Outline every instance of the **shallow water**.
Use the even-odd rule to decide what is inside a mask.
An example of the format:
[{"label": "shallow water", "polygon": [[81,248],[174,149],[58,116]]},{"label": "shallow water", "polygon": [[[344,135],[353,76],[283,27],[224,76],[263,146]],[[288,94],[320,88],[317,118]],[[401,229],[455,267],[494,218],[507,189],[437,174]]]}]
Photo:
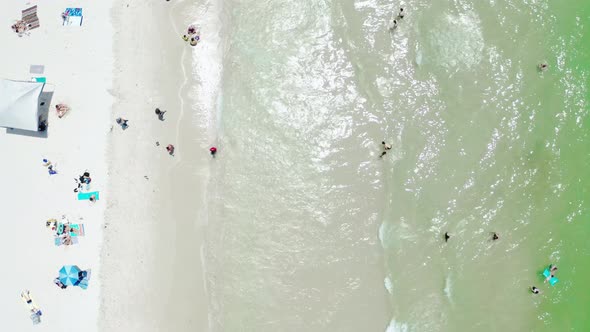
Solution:
[{"label": "shallow water", "polygon": [[[487,1],[404,1],[406,15],[392,34],[386,29],[399,5],[384,1],[277,1],[225,1],[225,31],[224,74],[219,109],[220,152],[212,174],[206,253],[212,326],[215,331],[496,331],[585,330],[589,323],[583,308],[587,301],[584,283],[590,273],[585,262],[588,254],[586,217],[590,204],[585,196],[590,179],[584,170],[590,161],[587,139],[590,5],[567,1]],[[544,284],[538,273],[549,263],[558,263],[560,283],[551,288]],[[394,148],[381,160],[381,140],[386,139]],[[543,294],[533,297],[526,289],[533,284],[541,288]],[[551,68],[540,74],[535,65],[546,60]],[[446,245],[441,236],[446,230],[453,236]],[[499,232],[500,241],[491,242],[491,231]]]}]

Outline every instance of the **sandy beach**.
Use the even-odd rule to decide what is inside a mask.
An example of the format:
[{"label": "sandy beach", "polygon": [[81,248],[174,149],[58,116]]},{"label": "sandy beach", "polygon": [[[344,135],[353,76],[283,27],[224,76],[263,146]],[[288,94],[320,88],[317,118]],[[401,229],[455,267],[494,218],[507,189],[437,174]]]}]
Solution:
[{"label": "sandy beach", "polygon": [[[73,4],[71,1],[33,2],[7,1],[2,3],[0,14],[0,35],[4,48],[4,60],[0,64],[1,78],[28,81],[33,76],[46,77],[47,81],[40,100],[49,111],[48,128],[45,133],[38,133],[4,129],[0,129],[1,172],[4,184],[0,189],[5,226],[11,228],[10,235],[0,243],[0,257],[7,270],[18,270],[19,273],[4,274],[0,288],[0,307],[3,312],[3,329],[9,331],[97,331],[100,286],[99,256],[102,238],[104,203],[108,201],[106,152],[107,137],[111,124],[110,111],[112,100],[109,90],[112,83],[112,44],[108,36],[112,34],[109,1],[84,3],[84,20],[82,26],[63,26],[61,13]],[[84,223],[85,234],[76,245],[56,247],[51,229],[45,228],[46,220],[54,218],[60,220],[64,214],[71,222]],[[78,287],[59,288],[53,282],[62,266],[72,264],[92,271],[88,289],[83,290]],[[10,28],[14,21],[21,18],[21,10],[38,4],[37,14],[41,26],[20,38]],[[86,171],[90,172],[92,190],[100,191],[100,200],[93,204],[88,201],[78,201],[73,189],[77,187],[73,180]],[[20,294],[23,289],[28,289],[42,311],[41,324],[33,327],[28,309]],[[72,109],[62,118],[57,118],[54,105],[58,103],[66,103]],[[42,164],[43,159],[50,159],[58,173],[51,176]],[[30,65],[44,65],[43,72],[30,73]]]},{"label": "sandy beach", "polygon": [[[114,69],[114,98],[113,115],[128,118],[130,126],[125,132],[116,127],[109,139],[109,186],[111,194],[105,218],[106,225],[101,261],[103,270],[102,281],[107,286],[103,287],[99,325],[102,331],[206,331],[208,324],[207,300],[201,256],[203,233],[202,228],[206,223],[205,192],[211,158],[208,154],[208,148],[213,136],[209,114],[214,111],[203,105],[213,105],[216,96],[209,94],[199,84],[207,83],[207,89],[215,89],[214,81],[196,81],[200,76],[193,71],[193,56],[200,58],[201,62],[215,54],[218,47],[215,37],[218,32],[204,20],[208,15],[200,14],[198,23],[189,13],[213,13],[206,8],[198,8],[195,4],[161,1],[150,3],[136,2],[116,2],[113,8],[113,23],[117,28],[114,39],[115,60]],[[189,24],[201,25],[202,35],[207,36],[198,46],[193,48],[181,38]],[[166,111],[163,122],[155,115],[155,107]],[[169,156],[164,147],[170,144],[175,146],[174,156]],[[205,76],[215,78],[210,69],[201,71]]]},{"label": "sandy beach", "polygon": [[[184,14],[198,9],[195,5],[169,2],[107,1],[77,5],[68,1],[22,3],[13,1],[2,5],[0,21],[7,28],[0,31],[0,37],[10,51],[0,67],[3,79],[30,80],[33,75],[48,78],[41,99],[49,110],[47,135],[0,129],[1,170],[6,184],[0,190],[0,197],[4,203],[5,219],[18,237],[12,236],[0,244],[2,261],[20,273],[5,276],[0,291],[0,307],[4,311],[5,325],[16,331],[42,330],[47,331],[190,331],[207,329],[207,299],[200,255],[202,242],[201,227],[207,223],[204,196],[210,159],[207,151],[211,138],[209,109],[200,108],[202,116],[195,117],[194,104],[212,104],[212,94],[192,93],[196,82],[191,78],[194,49],[180,38],[195,18]],[[76,245],[55,247],[51,230],[45,228],[45,220],[62,216],[85,225],[86,234]],[[71,287],[62,290],[52,282],[61,267],[71,263],[92,271],[88,290]],[[9,28],[25,8],[38,4],[39,27],[20,37]],[[76,200],[74,179],[86,171],[92,175],[91,189],[100,191],[100,200],[95,203]],[[33,326],[26,304],[20,299],[20,292],[28,288],[43,313],[40,325]],[[83,26],[62,26],[61,12],[68,6],[83,7]],[[58,118],[54,108],[56,103],[65,103],[72,108],[64,118]],[[215,51],[217,46],[213,39],[199,45],[203,56]],[[59,174],[50,175],[42,164],[44,157],[52,162]],[[125,131],[113,120],[118,117],[128,119],[129,126]],[[30,74],[30,65],[44,65],[42,74]],[[157,106],[166,112],[162,122],[153,112]],[[168,155],[164,147],[173,143],[176,148],[174,156]]]}]

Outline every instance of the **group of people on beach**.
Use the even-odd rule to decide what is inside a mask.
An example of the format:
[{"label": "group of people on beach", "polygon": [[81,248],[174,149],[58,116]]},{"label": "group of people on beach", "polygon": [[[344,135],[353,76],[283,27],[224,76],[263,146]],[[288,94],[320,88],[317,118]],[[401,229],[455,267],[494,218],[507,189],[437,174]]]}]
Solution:
[{"label": "group of people on beach", "polygon": [[196,46],[200,40],[200,34],[196,26],[192,25],[188,25],[190,26],[187,29],[187,34],[183,35],[183,37],[182,37],[184,41],[189,41],[190,46]]},{"label": "group of people on beach", "polygon": [[[120,125],[123,130],[125,130],[129,127],[128,122],[128,120],[121,117],[117,117],[119,118],[116,118],[116,123]],[[164,121],[165,120],[164,115],[167,111],[163,111],[158,106],[154,111],[155,114],[160,121]],[[169,155],[174,156],[175,150],[175,146],[172,144],[168,144],[165,148]],[[211,147],[210,147],[209,151],[212,157],[216,157],[215,156],[217,152],[217,147],[213,146]],[[156,140],[156,146],[160,146],[160,142]]]}]

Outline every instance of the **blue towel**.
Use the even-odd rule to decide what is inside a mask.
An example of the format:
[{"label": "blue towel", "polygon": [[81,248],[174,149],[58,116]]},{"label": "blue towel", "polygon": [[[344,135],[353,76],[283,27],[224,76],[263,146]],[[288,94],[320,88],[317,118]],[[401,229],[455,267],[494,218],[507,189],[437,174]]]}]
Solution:
[{"label": "blue towel", "polygon": [[78,200],[89,200],[91,196],[91,195],[95,195],[96,200],[99,200],[99,192],[97,191],[93,192],[79,192],[78,195]]}]

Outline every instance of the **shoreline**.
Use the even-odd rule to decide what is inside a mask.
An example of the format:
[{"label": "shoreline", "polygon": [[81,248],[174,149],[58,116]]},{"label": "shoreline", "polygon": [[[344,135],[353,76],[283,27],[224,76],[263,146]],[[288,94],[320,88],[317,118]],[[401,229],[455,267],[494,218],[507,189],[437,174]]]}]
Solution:
[{"label": "shoreline", "polygon": [[[116,2],[112,10],[112,19],[117,30],[114,41],[115,59],[113,88],[116,92],[112,118],[122,116],[128,119],[130,127],[124,131],[115,126],[109,138],[109,169],[112,197],[106,215],[105,239],[102,251],[104,289],[101,304],[99,330],[154,331],[172,330],[177,331],[207,330],[209,323],[206,286],[202,258],[204,230],[206,223],[206,192],[209,175],[210,157],[207,150],[211,140],[211,122],[202,119],[210,119],[208,102],[196,93],[206,83],[194,68],[195,57],[201,59],[208,56],[203,50],[216,45],[209,45],[213,39],[203,40],[194,49],[182,40],[182,31],[196,19],[203,19],[197,12],[203,9],[199,4],[179,3],[129,4]],[[153,112],[156,107],[166,112],[164,121],[159,121]],[[164,149],[168,143],[176,147],[174,157],[169,156]],[[205,37],[210,28],[199,22]],[[145,27],[139,35],[134,29],[135,25]],[[136,18],[132,23],[124,19],[130,15]]]}]

